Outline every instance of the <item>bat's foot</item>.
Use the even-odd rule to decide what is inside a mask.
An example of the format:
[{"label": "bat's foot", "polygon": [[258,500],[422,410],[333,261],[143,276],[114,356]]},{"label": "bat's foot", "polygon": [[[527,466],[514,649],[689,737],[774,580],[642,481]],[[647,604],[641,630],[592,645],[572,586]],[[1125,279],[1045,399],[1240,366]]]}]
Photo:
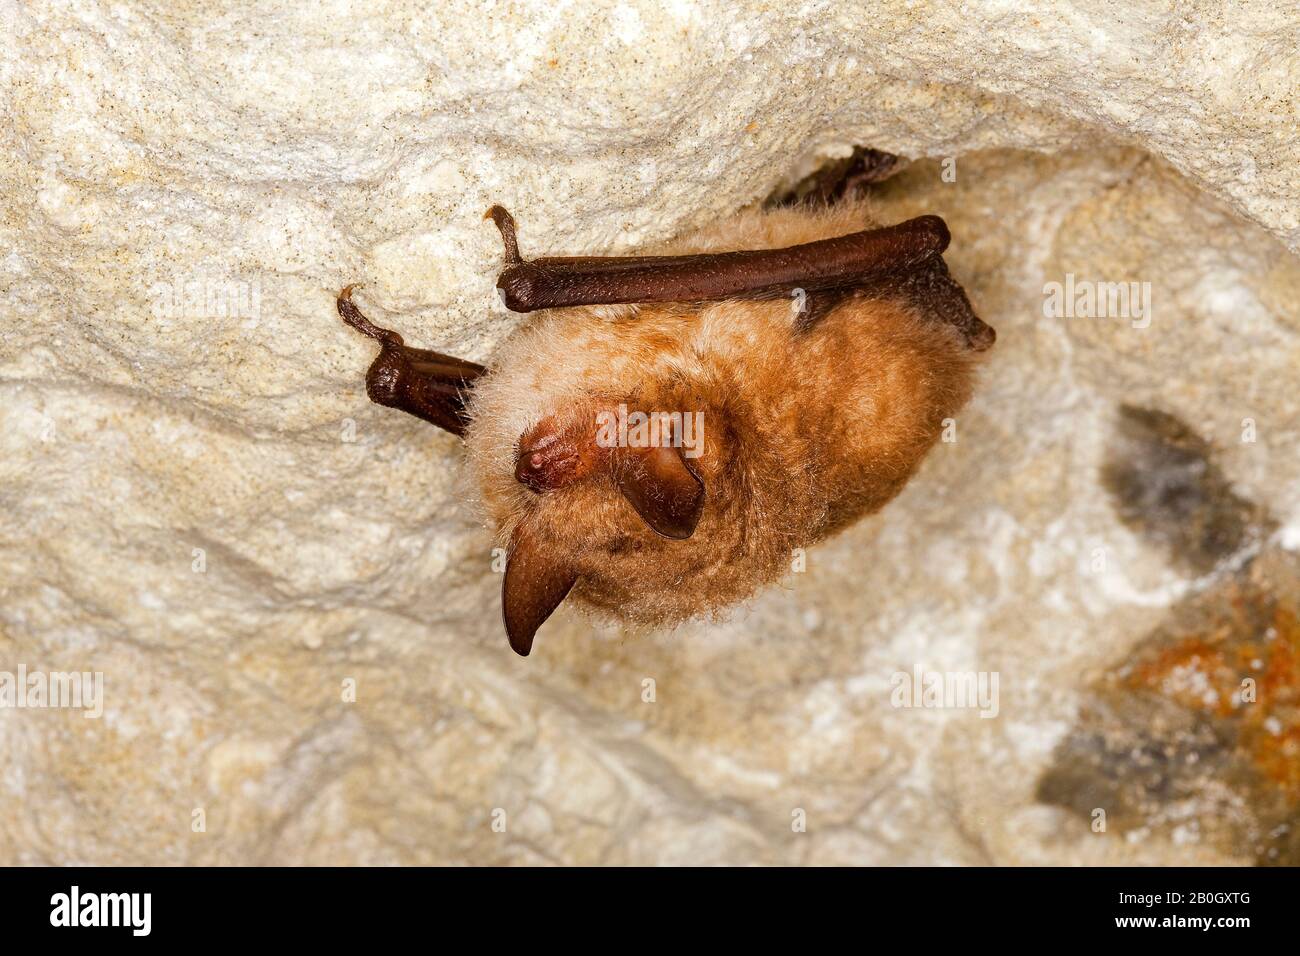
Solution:
[{"label": "bat's foot", "polygon": [[826,203],[834,203],[847,198],[855,198],[863,193],[868,186],[889,178],[907,166],[907,161],[896,155],[874,149],[858,147],[854,152],[847,168],[826,199]]},{"label": "bat's foot", "polygon": [[908,161],[896,155],[865,147],[857,147],[849,157],[832,161],[796,185],[788,194],[773,198],[772,205],[785,206],[805,202],[817,205],[829,205],[861,196],[870,185],[885,180],[905,168]]}]

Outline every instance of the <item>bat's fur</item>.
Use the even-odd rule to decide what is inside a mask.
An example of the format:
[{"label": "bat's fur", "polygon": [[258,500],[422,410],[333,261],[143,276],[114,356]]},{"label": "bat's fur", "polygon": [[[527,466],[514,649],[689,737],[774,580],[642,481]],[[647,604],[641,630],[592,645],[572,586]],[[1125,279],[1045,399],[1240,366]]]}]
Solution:
[{"label": "bat's fur", "polygon": [[[806,331],[796,331],[791,298],[696,305],[587,307],[546,311],[509,339],[473,392],[466,444],[486,516],[506,543],[521,521],[536,538],[549,543],[545,553],[580,572],[571,597],[617,617],[664,626],[736,603],[790,570],[793,549],[810,545],[886,504],[898,493],[970,394],[976,358],[957,329],[902,302],[848,298]],[[690,463],[707,490],[704,510],[692,537],[676,541],[655,534],[604,473],[538,495],[515,479],[520,435],[550,415],[574,421],[621,401],[646,411],[703,411],[704,454]],[[678,253],[783,247],[852,232],[871,225],[862,204],[847,201],[828,208],[752,209],[656,251]]]}]

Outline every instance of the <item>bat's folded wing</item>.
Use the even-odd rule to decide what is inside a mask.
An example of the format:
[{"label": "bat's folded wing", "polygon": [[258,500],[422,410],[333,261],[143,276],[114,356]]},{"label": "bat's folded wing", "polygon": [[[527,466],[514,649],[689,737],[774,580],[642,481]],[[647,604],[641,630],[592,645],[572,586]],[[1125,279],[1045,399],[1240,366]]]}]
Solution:
[{"label": "bat's folded wing", "polygon": [[995,334],[974,313],[961,287],[950,276],[941,258],[951,236],[941,217],[926,215],[893,225],[782,248],[670,256],[616,257],[548,257],[525,261],[518,254],[512,217],[499,206],[488,212],[500,229],[510,263],[496,282],[507,308],[519,312],[576,306],[663,302],[697,302],[782,295],[801,290],[821,305],[811,314],[820,315],[844,293],[863,291],[869,294],[902,295],[926,312],[960,327],[972,349],[981,350],[991,346]]}]

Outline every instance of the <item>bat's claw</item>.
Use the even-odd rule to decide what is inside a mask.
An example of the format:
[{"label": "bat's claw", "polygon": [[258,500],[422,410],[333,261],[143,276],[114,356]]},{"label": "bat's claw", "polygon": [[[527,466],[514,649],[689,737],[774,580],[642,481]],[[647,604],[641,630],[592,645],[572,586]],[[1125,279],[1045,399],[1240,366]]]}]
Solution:
[{"label": "bat's claw", "polygon": [[493,205],[485,214],[484,219],[491,219],[497,227],[501,235],[505,250],[505,255],[508,262],[514,264],[522,262],[517,245],[515,221],[508,211],[500,205]]},{"label": "bat's claw", "polygon": [[344,322],[363,334],[380,342],[385,346],[402,346],[403,338],[396,332],[375,326],[365,317],[351,300],[352,291],[362,286],[361,282],[347,285],[339,292],[336,302],[337,309]]}]

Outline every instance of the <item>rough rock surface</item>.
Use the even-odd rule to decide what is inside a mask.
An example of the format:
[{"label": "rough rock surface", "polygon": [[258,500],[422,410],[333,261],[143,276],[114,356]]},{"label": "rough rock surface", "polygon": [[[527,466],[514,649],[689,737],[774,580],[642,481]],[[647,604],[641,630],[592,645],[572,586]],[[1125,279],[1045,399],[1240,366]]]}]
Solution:
[{"label": "rough rock surface", "polygon": [[[117,863],[664,862],[1250,862],[1268,851],[1205,838],[1196,826],[1091,829],[1087,808],[1052,791],[1054,761],[1089,725],[1079,712],[1102,679],[1112,709],[1132,719],[1103,677],[1161,632],[1170,609],[1222,588],[1260,546],[1275,566],[1300,547],[1300,319],[1299,22],[1293,5],[1211,2],[907,4],[544,3],[518,9],[491,4],[67,3],[0,3],[0,671],[102,671],[105,714],[0,707],[0,861]],[[631,250],[745,205],[856,142],[922,159],[878,191],[881,219],[941,213],[956,236],[947,261],[1000,336],[976,400],[904,495],[882,514],[809,554],[807,570],[725,622],[654,635],[599,628],[562,611],[525,661],[504,646],[488,539],[465,508],[456,440],[366,402],[360,380],[373,348],[338,322],[331,299],[343,283],[364,280],[367,306],[417,344],[484,360],[517,322],[491,295],[500,246],[481,213],[496,200],[517,213],[525,253]],[[1208,570],[1179,560],[1125,516],[1101,481],[1124,405],[1174,414],[1209,445],[1233,497],[1267,510],[1274,523]],[[999,715],[891,706],[891,675],[912,670],[999,672]],[[1043,317],[1044,285],[1066,278],[1151,283],[1152,320]],[[1289,782],[1299,761],[1293,711],[1248,724]],[[1178,819],[1225,811],[1193,793]],[[1251,594],[1288,576],[1258,573]]]}]

